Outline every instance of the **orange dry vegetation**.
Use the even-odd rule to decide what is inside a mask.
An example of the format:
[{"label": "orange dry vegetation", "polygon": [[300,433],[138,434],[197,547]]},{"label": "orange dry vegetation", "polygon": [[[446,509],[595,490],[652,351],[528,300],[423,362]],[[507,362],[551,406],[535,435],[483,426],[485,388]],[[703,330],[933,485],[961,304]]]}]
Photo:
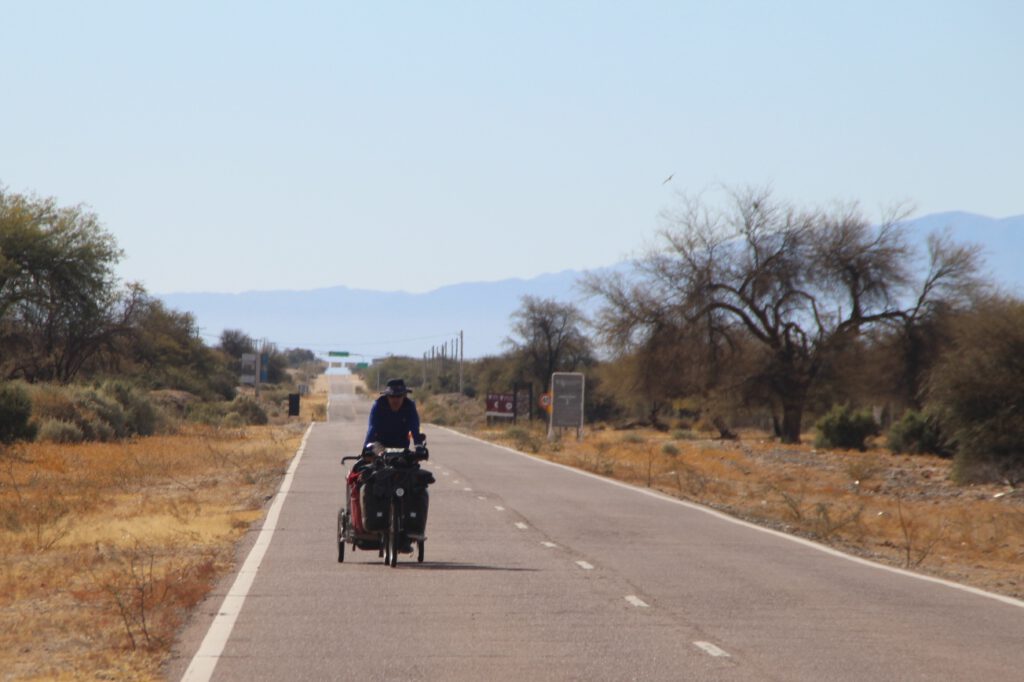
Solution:
[{"label": "orange dry vegetation", "polygon": [[0,453],[0,670],[2,679],[156,679],[175,634],[190,609],[206,595],[217,576],[232,567],[234,543],[263,512],[264,502],[275,490],[302,436],[302,425],[226,429],[186,426],[179,435],[144,438],[122,443],[59,445],[38,443],[12,447]]},{"label": "orange dry vegetation", "polygon": [[755,523],[807,537],[880,562],[924,572],[1018,598],[1024,598],[1024,492],[999,485],[958,486],[950,481],[951,461],[928,455],[895,455],[879,447],[864,452],[816,449],[809,445],[782,445],[760,434],[747,432],[737,441],[713,440],[694,432],[678,430],[674,432],[594,430],[578,443],[572,434],[550,444],[537,426],[533,430],[515,426],[479,430],[475,434],[555,461],[701,503]]}]

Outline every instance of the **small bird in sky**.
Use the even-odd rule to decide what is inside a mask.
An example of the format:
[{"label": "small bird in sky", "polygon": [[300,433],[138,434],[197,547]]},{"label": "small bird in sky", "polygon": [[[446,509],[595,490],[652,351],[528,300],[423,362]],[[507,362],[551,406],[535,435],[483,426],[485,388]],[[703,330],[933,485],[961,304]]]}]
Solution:
[{"label": "small bird in sky", "polygon": [[674,176],[674,173],[672,173],[663,181],[662,185],[666,184],[672,180]]}]

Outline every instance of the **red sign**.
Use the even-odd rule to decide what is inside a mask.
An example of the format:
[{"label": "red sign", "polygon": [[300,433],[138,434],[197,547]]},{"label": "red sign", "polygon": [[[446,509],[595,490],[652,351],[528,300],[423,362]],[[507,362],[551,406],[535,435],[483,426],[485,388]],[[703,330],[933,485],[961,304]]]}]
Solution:
[{"label": "red sign", "polygon": [[550,392],[546,392],[540,394],[538,401],[540,407],[547,412],[550,413],[552,408],[552,396]]},{"label": "red sign", "polygon": [[488,416],[503,416],[514,417],[515,398],[514,394],[496,393],[488,393],[486,399],[486,410],[485,414]]}]

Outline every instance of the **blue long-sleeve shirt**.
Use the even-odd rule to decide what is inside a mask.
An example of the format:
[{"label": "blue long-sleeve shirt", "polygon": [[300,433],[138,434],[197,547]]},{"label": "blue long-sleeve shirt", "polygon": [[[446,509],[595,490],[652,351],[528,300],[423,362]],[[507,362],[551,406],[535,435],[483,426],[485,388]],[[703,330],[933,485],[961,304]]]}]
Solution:
[{"label": "blue long-sleeve shirt", "polygon": [[420,423],[417,409],[414,401],[406,397],[398,411],[392,411],[385,396],[376,400],[370,410],[368,431],[363,443],[379,442],[386,447],[399,448],[408,447],[410,432],[416,445],[422,444],[425,440],[425,435],[420,432]]}]

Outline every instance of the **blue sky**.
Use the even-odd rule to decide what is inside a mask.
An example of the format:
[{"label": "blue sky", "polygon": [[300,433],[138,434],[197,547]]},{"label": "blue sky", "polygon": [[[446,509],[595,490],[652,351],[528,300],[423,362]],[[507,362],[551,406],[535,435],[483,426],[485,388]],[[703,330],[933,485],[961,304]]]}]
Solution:
[{"label": "blue sky", "polygon": [[1024,213],[1023,3],[1007,1],[917,2],[280,2],[32,2],[0,0],[0,61],[5,67],[0,99],[0,182],[10,189],[91,205],[127,253],[118,272],[155,293],[313,288],[340,285],[367,289],[425,291],[450,283],[518,277],[613,264],[648,244],[677,191],[698,192],[720,184],[773,184],[778,196],[802,204],[858,199],[871,215],[896,202],[911,201],[919,214],[958,209],[999,218]]}]

